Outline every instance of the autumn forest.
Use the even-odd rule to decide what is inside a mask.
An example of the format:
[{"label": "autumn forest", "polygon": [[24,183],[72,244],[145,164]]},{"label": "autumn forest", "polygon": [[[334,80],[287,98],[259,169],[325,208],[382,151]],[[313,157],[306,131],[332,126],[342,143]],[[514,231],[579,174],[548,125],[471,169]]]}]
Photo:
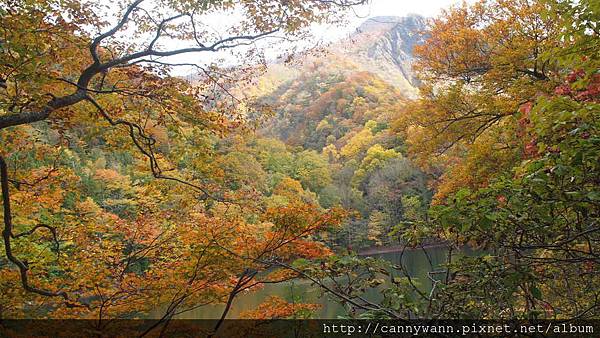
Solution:
[{"label": "autumn forest", "polygon": [[[484,0],[453,4],[434,16],[372,17],[344,37],[306,47],[300,42],[313,40],[315,27],[346,27],[357,7],[368,5],[367,0],[128,0],[107,2],[95,0],[0,0],[0,172],[2,199],[2,252],[0,256],[0,319],[92,319],[99,324],[112,319],[155,318],[157,331],[173,318],[215,318],[214,335],[225,318],[268,319],[354,318],[371,319],[599,319],[600,311],[600,3],[593,0]],[[269,291],[287,289],[296,284],[316,295],[312,298]]]}]

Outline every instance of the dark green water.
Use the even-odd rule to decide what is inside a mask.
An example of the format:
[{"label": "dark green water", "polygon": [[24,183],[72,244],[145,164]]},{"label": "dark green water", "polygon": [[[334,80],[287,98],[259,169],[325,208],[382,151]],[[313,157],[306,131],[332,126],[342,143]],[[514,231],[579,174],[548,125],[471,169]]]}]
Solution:
[{"label": "dark green water", "polygon": [[[318,287],[314,286],[308,281],[297,281],[273,285],[265,285],[262,289],[239,295],[235,300],[227,318],[236,319],[242,312],[255,309],[269,296],[278,296],[289,301],[296,301],[306,303],[315,303],[323,305],[315,316],[323,319],[333,319],[345,313],[343,308],[329,296],[321,292]],[[413,250],[404,252],[402,259],[402,264],[412,278],[417,281],[422,289],[427,290],[431,288],[431,282],[427,277],[427,273],[446,262],[447,256],[447,249],[442,247],[426,249],[427,254],[421,250]],[[220,317],[225,305],[211,305],[202,307],[178,316],[182,319],[216,319]],[[401,263],[401,254],[396,252],[371,255],[385,259],[397,265]],[[374,291],[366,297],[376,301],[379,295]]]}]

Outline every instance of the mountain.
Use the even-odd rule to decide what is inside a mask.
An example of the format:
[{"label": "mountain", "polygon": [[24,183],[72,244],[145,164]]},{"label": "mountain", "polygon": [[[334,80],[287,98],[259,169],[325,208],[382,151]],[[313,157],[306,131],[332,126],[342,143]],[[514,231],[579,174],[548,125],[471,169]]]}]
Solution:
[{"label": "mountain", "polygon": [[342,41],[335,46],[339,48],[335,53],[340,54],[354,62],[360,70],[367,71],[375,74],[396,87],[407,97],[416,97],[418,82],[412,71],[413,56],[412,52],[415,45],[422,43],[424,39],[422,32],[425,27],[425,18],[418,15],[410,15],[405,17],[373,17],[364,22],[349,39]]},{"label": "mountain", "polygon": [[416,96],[418,84],[411,69],[413,61],[412,51],[414,46],[422,42],[421,32],[425,25],[425,19],[417,14],[405,17],[375,17],[367,20],[347,38],[330,45],[323,55],[303,55],[295,65],[276,64],[249,90],[276,111],[276,116],[262,129],[263,135],[280,139],[288,144],[321,151],[325,147],[333,145],[339,150],[351,140],[354,134],[362,130],[367,122],[373,121],[381,126],[386,126],[405,98],[412,98]]},{"label": "mountain", "polygon": [[334,72],[350,73],[357,72],[368,72],[377,76],[400,91],[406,98],[416,98],[418,82],[412,70],[414,46],[423,43],[424,39],[422,32],[425,28],[426,18],[415,14],[404,17],[384,16],[369,18],[364,22],[351,34],[346,38],[326,46],[322,52],[315,54],[311,52],[304,54],[297,55],[292,65],[281,62],[276,62],[270,65],[268,71],[257,83],[257,88],[247,88],[254,94],[267,94],[281,84],[305,74],[314,63],[325,64]]},{"label": "mountain", "polygon": [[[318,190],[300,179],[303,188],[316,194],[322,206],[327,207],[338,204],[361,215],[360,219],[345,222],[343,231],[336,237],[338,242],[358,247],[385,244],[390,239],[385,235],[404,218],[422,219],[430,198],[425,176],[405,156],[405,141],[391,127],[402,111],[407,99],[416,96],[418,83],[412,71],[413,47],[423,41],[421,32],[425,26],[425,18],[415,15],[405,17],[377,17],[367,20],[347,38],[327,46],[325,53],[299,56],[292,65],[276,63],[250,90],[266,105],[273,108],[275,115],[264,124],[258,135],[261,142],[281,142],[288,151],[305,156],[309,154],[319,160],[303,166],[293,178],[300,178],[305,171],[319,174],[310,177],[324,177]],[[318,163],[327,163],[327,169],[323,169]],[[273,158],[287,158],[281,154]]]},{"label": "mountain", "polygon": [[[422,219],[430,198],[425,176],[410,162],[405,153],[406,145],[401,135],[392,130],[392,125],[401,113],[408,98],[415,97],[418,83],[412,72],[414,46],[422,42],[420,31],[424,28],[425,18],[415,15],[406,17],[378,17],[367,20],[348,37],[319,50],[311,50],[283,61],[270,64],[266,72],[252,82],[235,88],[239,93],[256,99],[275,115],[265,118],[262,110],[250,118],[264,123],[246,144],[228,140],[222,144],[238,150],[226,155],[226,161],[218,164],[232,188],[247,185],[249,181],[271,194],[271,203],[281,203],[283,196],[288,195],[316,201],[325,208],[340,205],[349,210],[356,211],[361,217],[344,222],[342,230],[334,236],[336,243],[357,248],[388,243],[388,234],[400,221],[409,217],[413,220]],[[241,150],[244,146],[255,159]]]}]

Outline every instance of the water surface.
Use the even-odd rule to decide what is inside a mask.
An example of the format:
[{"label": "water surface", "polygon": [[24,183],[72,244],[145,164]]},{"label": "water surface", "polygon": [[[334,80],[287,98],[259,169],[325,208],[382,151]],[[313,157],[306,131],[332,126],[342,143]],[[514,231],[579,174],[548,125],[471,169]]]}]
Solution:
[{"label": "water surface", "polygon": [[[297,280],[296,281],[277,284],[269,284],[258,290],[238,295],[234,301],[227,318],[233,319],[238,318],[242,312],[255,309],[270,296],[278,296],[290,302],[295,301],[320,304],[321,308],[315,313],[315,318],[332,319],[345,314],[343,307],[328,295],[323,293],[317,286],[311,285],[311,281]],[[425,291],[430,290],[432,282],[427,276],[428,272],[437,269],[447,261],[447,247],[434,247],[424,250],[406,250],[403,255],[399,252],[390,252],[370,255],[372,256],[385,259],[396,265],[403,264],[404,268],[415,282],[419,283],[420,287]],[[185,319],[219,319],[225,306],[220,304],[201,307],[180,315],[178,318]],[[375,290],[366,295],[370,301],[377,301],[380,296]],[[392,275],[400,275],[399,271],[392,271]]]}]

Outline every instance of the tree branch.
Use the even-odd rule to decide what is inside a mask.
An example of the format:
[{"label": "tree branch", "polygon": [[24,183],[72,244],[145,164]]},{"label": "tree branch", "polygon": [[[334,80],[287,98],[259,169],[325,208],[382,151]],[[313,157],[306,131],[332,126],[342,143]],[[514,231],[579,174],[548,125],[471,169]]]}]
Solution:
[{"label": "tree branch", "polygon": [[225,319],[232,305],[234,299],[240,291],[242,291],[245,285],[249,283],[255,276],[257,273],[257,271],[251,271],[246,268],[239,278],[236,284],[230,293],[225,307],[220,318],[216,324],[211,334],[206,337],[212,338],[217,332],[221,326]]},{"label": "tree branch", "polygon": [[[52,297],[62,297],[68,301],[69,299],[66,292],[62,291],[55,292],[37,288],[29,284],[28,275],[29,267],[22,261],[15,256],[12,251],[11,240],[13,236],[12,231],[12,217],[10,205],[9,186],[7,165],[3,157],[0,154],[0,179],[3,202],[3,208],[4,228],[2,234],[4,242],[6,258],[18,267],[23,287],[26,291],[35,293],[40,295]],[[35,231],[35,228],[30,231]]]},{"label": "tree branch", "polygon": [[115,27],[104,33],[95,38],[90,45],[89,49],[93,59],[95,65],[100,65],[100,60],[97,51],[97,49],[101,42],[106,38],[113,35],[117,32],[126,24],[129,19],[129,17],[135,8],[136,8],[145,0],[137,0],[129,5],[122,17]]},{"label": "tree branch", "polygon": [[53,239],[55,243],[55,248],[58,252],[59,248],[59,244],[56,228],[45,224],[38,224],[31,229],[27,231],[14,235],[12,235],[12,238],[15,239],[21,237],[28,236],[34,233],[37,229],[44,228],[48,229],[51,233],[53,237]]},{"label": "tree branch", "polygon": [[[218,196],[214,196],[206,189],[198,185],[179,178],[168,176],[163,174],[161,169],[155,156],[152,148],[156,141],[152,137],[145,134],[143,130],[138,124],[120,119],[116,120],[112,119],[102,106],[90,96],[86,96],[86,100],[92,104],[97,109],[101,116],[113,126],[123,125],[127,127],[131,139],[140,152],[148,158],[150,165],[151,172],[155,178],[174,181],[188,186],[202,193],[203,195],[202,199],[211,199],[222,202],[227,202],[227,200]],[[146,149],[138,139],[138,136],[145,140]]]}]

